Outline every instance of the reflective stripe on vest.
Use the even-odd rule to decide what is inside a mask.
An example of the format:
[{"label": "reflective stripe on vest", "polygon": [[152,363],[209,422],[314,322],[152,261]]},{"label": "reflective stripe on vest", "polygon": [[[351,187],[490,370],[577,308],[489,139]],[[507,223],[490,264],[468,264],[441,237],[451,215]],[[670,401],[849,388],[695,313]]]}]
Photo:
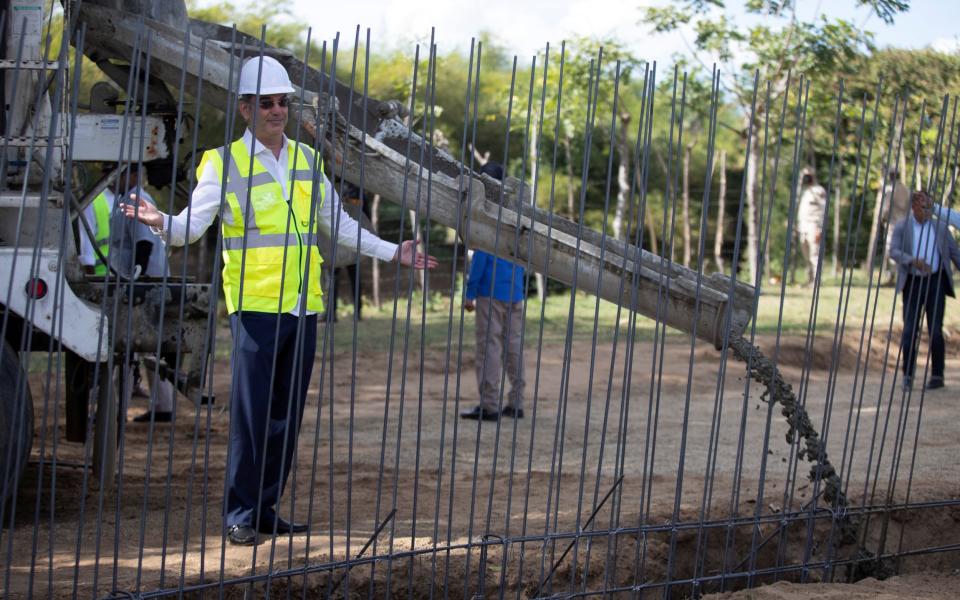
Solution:
[{"label": "reflective stripe on vest", "polygon": [[[110,232],[111,204],[103,191],[93,201],[93,205],[96,227],[96,238],[93,243],[100,251],[105,259],[109,255],[110,243]],[[108,270],[106,264],[102,262],[99,256],[95,256],[94,275],[106,275]]]},{"label": "reflective stripe on vest", "polygon": [[317,243],[317,216],[323,203],[323,185],[314,198],[313,187],[315,156],[310,148],[287,141],[288,194],[255,156],[251,164],[250,150],[241,139],[230,145],[229,154],[222,148],[205,152],[197,175],[211,162],[210,168],[216,168],[224,185],[226,199],[221,220],[223,240],[223,286],[228,312],[244,311],[278,313],[285,313],[295,309],[302,291],[306,297],[306,309],[321,313],[323,305],[320,283],[320,265],[322,260]]}]

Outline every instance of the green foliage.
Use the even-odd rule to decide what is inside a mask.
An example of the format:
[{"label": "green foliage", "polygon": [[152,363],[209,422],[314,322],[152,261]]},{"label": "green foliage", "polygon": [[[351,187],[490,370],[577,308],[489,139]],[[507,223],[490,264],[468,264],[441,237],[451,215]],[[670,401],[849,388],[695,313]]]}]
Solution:
[{"label": "green foliage", "polygon": [[[716,148],[727,151],[727,224],[731,228],[743,188],[748,116],[754,92],[754,71],[760,72],[753,161],[767,158],[759,173],[758,199],[768,203],[774,189],[769,256],[782,256],[786,244],[790,197],[793,192],[792,153],[795,142],[802,145],[801,162],[815,165],[822,182],[840,193],[843,236],[852,214],[848,207],[866,194],[866,209],[870,210],[893,127],[894,95],[908,97],[905,153],[931,155],[941,117],[942,95],[960,93],[960,57],[927,50],[877,50],[872,36],[849,21],[825,16],[804,22],[795,15],[795,0],[744,0],[739,14],[720,0],[682,0],[645,9],[643,21],[655,33],[692,30],[691,55],[677,60],[677,83],[672,69],[659,68],[649,152],[641,151],[636,166],[647,168],[647,218],[653,222],[659,239],[665,215],[669,224],[679,199],[679,167],[685,146],[691,147],[690,186],[692,243],[697,247],[701,203],[709,197],[707,248],[714,233],[719,174],[708,170],[707,151],[712,85],[709,64],[719,58],[720,95]],[[586,225],[599,229],[609,220],[617,182],[607,197],[608,168],[612,163],[614,178],[619,159],[611,124],[620,129],[620,112],[631,116],[625,141],[632,155],[637,146],[645,78],[654,76],[648,65],[615,39],[573,38],[562,47],[563,81],[560,95],[561,48],[556,45],[532,60],[516,60],[491,34],[482,34],[471,61],[468,51],[440,51],[435,58],[435,88],[431,88],[429,48],[422,44],[417,65],[411,51],[375,51],[354,43],[352,34],[342,40],[336,59],[337,77],[362,91],[365,81],[370,97],[414,103],[409,125],[419,131],[434,129],[446,139],[450,153],[469,162],[465,141],[496,160],[505,160],[510,174],[531,178],[531,145],[538,154],[538,206],[566,214],[568,194],[577,209],[583,197]],[[296,19],[289,0],[254,6],[224,2],[200,8],[190,4],[191,16],[224,24],[258,37],[266,24],[266,41],[302,56],[306,53],[306,27]],[[223,114],[205,106],[199,119],[202,146],[216,146],[223,142]],[[887,22],[910,7],[904,0],[857,0]],[[801,85],[809,85],[803,140],[793,139],[805,96]],[[860,236],[859,253],[865,252],[869,212],[851,234]],[[481,54],[477,108],[473,106],[477,51]],[[320,65],[320,42],[314,40],[309,50],[311,64]],[[398,219],[400,213],[384,206],[383,219]],[[881,77],[879,112],[874,126],[873,112]],[[871,144],[875,145],[868,173],[864,155]],[[777,157],[782,162],[774,187],[772,166]],[[332,48],[328,43],[325,70],[332,67]],[[528,127],[539,120],[542,106],[543,121],[536,133]],[[788,100],[785,119],[780,119],[783,98]],[[444,231],[430,231],[431,239],[441,239]],[[671,122],[675,84],[677,109]],[[636,207],[641,197],[637,189],[632,200]],[[679,213],[675,221],[679,247]],[[613,96],[618,76],[619,96]]]},{"label": "green foliage", "polygon": [[[189,17],[229,26],[236,25],[238,30],[258,38],[265,34],[264,38],[267,44],[288,49],[296,56],[304,56],[306,48],[306,33],[302,24],[295,19],[291,0],[275,0],[254,5],[244,4],[242,9],[228,0],[202,7],[197,5],[196,0],[188,0],[187,4]],[[317,59],[320,52],[315,52]]]}]

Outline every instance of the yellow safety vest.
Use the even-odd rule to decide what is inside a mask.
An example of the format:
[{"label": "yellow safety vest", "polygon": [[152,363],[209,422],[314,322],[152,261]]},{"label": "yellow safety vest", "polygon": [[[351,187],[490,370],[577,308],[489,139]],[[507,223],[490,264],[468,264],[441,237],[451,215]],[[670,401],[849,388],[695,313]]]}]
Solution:
[{"label": "yellow safety vest", "polygon": [[322,162],[315,171],[316,154],[308,147],[288,140],[288,185],[292,187],[292,197],[284,195],[283,188],[257,158],[251,159],[250,150],[241,138],[230,145],[226,176],[224,177],[225,148],[205,151],[198,169],[198,178],[205,168],[215,168],[225,186],[226,200],[221,220],[223,243],[223,287],[228,313],[243,311],[283,314],[296,308],[301,291],[306,295],[306,309],[321,313],[324,308],[320,283],[320,267],[322,260],[318,246],[317,217],[323,204],[323,185],[319,185],[318,194],[314,197],[313,177],[322,167]]},{"label": "yellow safety vest", "polygon": [[[105,259],[109,255],[110,243],[110,236],[111,204],[105,194],[102,191],[93,201],[93,205],[96,227],[96,238],[93,243],[100,251]],[[97,255],[94,267],[94,274],[102,276],[107,274],[108,270],[107,266]]]}]

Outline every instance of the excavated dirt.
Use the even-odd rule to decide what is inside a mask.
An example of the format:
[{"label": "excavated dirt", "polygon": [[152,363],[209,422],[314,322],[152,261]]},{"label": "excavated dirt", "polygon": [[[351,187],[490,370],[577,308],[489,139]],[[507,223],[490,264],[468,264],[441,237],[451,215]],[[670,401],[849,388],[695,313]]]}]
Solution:
[{"label": "excavated dirt", "polygon": [[946,575],[935,573],[928,573],[891,578],[881,581],[871,578],[864,579],[854,584],[814,584],[802,585],[789,582],[781,582],[756,589],[706,596],[703,600],[803,600],[814,598],[825,600],[954,600],[957,596],[957,587],[960,582],[960,576],[956,573]]},{"label": "excavated dirt", "polygon": [[[51,413],[36,439],[11,530],[4,530],[0,544],[9,596],[98,597],[219,583],[222,570],[225,585],[201,596],[241,598],[249,588],[229,580],[286,570],[289,576],[254,582],[254,596],[384,597],[388,591],[407,597],[496,597],[501,591],[518,598],[608,588],[647,584],[646,597],[660,597],[671,579],[671,598],[740,589],[747,579],[722,574],[753,572],[752,584],[774,583],[773,566],[808,564],[777,577],[793,582],[932,572],[949,580],[960,565],[958,552],[923,553],[892,561],[874,555],[956,544],[960,539],[960,507],[949,502],[861,515],[863,505],[899,502],[955,501],[960,493],[960,420],[956,419],[957,352],[948,352],[946,388],[909,401],[890,389],[891,367],[873,363],[856,375],[856,360],[842,360],[831,397],[829,370],[817,366],[830,342],[816,341],[806,393],[797,400],[802,362],[789,349],[803,347],[803,339],[784,338],[772,392],[764,393],[775,371],[757,349],[736,342],[722,378],[719,352],[674,336],[666,342],[661,375],[651,341],[635,344],[629,404],[622,404],[625,348],[575,341],[566,366],[562,344],[545,344],[537,382],[535,352],[527,349],[528,395],[525,419],[481,424],[456,419],[455,411],[476,404],[472,352],[461,360],[458,407],[456,357],[433,351],[409,351],[405,375],[399,350],[391,366],[387,350],[357,356],[355,376],[349,351],[316,363],[295,473],[280,512],[311,523],[311,536],[268,538],[253,549],[223,545],[220,518],[228,420],[221,403],[198,410],[181,399],[175,425],[125,424],[121,487],[101,499],[94,481],[84,490],[83,447],[62,441],[62,414],[55,433]],[[878,585],[894,598],[914,580],[895,579],[856,588],[815,588],[777,583],[733,598],[862,597]],[[361,555],[379,557],[346,570],[337,562],[356,555],[372,536],[377,541]],[[229,388],[227,361],[217,361],[215,387],[220,400]],[[781,518],[816,501],[818,519],[780,522]],[[52,439],[58,439],[55,492],[51,494],[50,456]],[[845,561],[830,574],[818,565],[827,558]],[[43,375],[31,376],[34,398],[42,397]],[[941,598],[934,592],[913,584],[915,598]],[[761,339],[762,355],[773,356],[773,337]],[[578,529],[583,534],[565,559],[558,561]],[[299,568],[326,563],[332,568],[303,575]],[[732,353],[753,357],[750,375]],[[615,535],[590,536],[595,529],[614,529]],[[373,535],[394,506],[395,516]],[[703,518],[720,526],[694,527]],[[486,546],[462,549],[469,540]],[[543,543],[544,530],[558,535]],[[38,427],[45,410],[37,403]],[[726,517],[742,519],[727,528]]]}]

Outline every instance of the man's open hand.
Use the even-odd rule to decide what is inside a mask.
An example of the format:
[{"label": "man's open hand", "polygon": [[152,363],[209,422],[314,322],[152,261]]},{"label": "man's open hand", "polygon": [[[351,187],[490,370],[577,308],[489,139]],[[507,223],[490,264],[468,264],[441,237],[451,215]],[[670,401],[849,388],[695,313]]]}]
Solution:
[{"label": "man's open hand", "polygon": [[413,240],[406,240],[400,244],[394,257],[394,260],[405,266],[411,267],[417,269],[432,269],[438,266],[439,262],[435,257],[427,255],[417,250],[417,243]]},{"label": "man's open hand", "polygon": [[124,213],[128,218],[136,219],[147,225],[155,227],[162,228],[164,224],[163,216],[154,205],[141,198],[135,194],[130,193],[130,202],[122,202],[121,206]]}]

